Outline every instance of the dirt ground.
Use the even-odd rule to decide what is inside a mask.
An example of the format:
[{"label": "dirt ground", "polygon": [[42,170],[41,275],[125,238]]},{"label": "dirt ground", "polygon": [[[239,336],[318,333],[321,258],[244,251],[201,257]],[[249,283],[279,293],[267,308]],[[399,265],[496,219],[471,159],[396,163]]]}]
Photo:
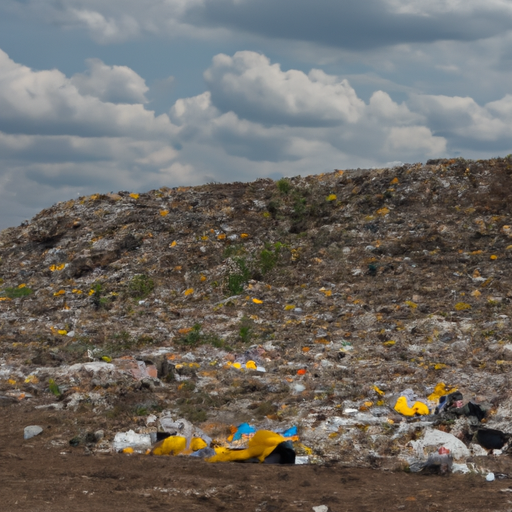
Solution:
[{"label": "dirt ground", "polygon": [[[502,490],[512,488],[512,480],[506,478],[489,483],[480,475],[466,475],[432,476],[343,467],[340,463],[324,466],[276,466],[252,464],[212,464],[184,457],[154,457],[139,455],[88,455],[83,445],[73,448],[66,441],[70,425],[60,411],[37,411],[28,407],[4,407],[0,411],[0,508],[3,512],[20,511],[43,512],[78,511],[227,511],[243,509],[248,512],[308,511],[325,504],[331,512],[416,510],[435,511],[499,511],[512,510],[512,493]],[[23,428],[30,424],[39,424],[45,429],[42,434],[29,440],[23,440]],[[512,473],[512,465],[508,456],[499,457],[499,471]]]}]

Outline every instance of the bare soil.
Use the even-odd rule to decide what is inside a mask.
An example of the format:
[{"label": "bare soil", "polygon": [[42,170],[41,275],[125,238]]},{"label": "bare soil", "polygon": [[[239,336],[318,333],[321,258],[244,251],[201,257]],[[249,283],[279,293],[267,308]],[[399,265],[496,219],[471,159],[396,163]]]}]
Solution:
[{"label": "bare soil", "polygon": [[[501,491],[512,487],[512,482],[507,478],[488,483],[482,475],[426,475],[348,467],[338,463],[321,466],[279,466],[252,464],[212,464],[186,457],[154,457],[139,455],[88,455],[84,447],[56,446],[61,431],[58,421],[63,412],[34,411],[31,407],[3,407],[0,420],[0,508],[3,512],[26,511],[34,512],[87,511],[225,511],[238,510],[267,512],[290,511],[311,511],[313,506],[326,505],[331,512],[416,510],[435,511],[499,511],[512,510],[512,493]],[[29,424],[38,424],[46,428],[42,434],[29,440],[23,440],[23,428]],[[501,471],[512,470],[509,457],[500,457]]]}]

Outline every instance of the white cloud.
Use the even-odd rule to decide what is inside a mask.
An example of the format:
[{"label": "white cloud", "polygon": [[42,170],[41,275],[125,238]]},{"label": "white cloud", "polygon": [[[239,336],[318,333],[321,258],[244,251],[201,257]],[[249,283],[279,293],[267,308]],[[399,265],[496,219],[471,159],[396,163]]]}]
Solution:
[{"label": "white cloud", "polygon": [[91,95],[105,102],[120,103],[148,103],[145,94],[149,89],[146,85],[145,80],[127,66],[109,66],[105,64],[99,59],[92,59],[87,59],[86,63],[89,69],[86,73],[77,73],[71,77],[71,83],[76,86],[78,92],[82,95]]},{"label": "white cloud", "polygon": [[[54,134],[89,136],[136,136],[146,138],[158,136],[172,136],[176,131],[166,115],[155,116],[153,112],[145,110],[143,105],[139,104],[132,105],[107,103],[96,97],[81,94],[76,85],[62,73],[57,70],[34,71],[27,67],[13,62],[6,53],[0,50],[0,130],[13,133]],[[99,88],[98,76],[96,82]]]},{"label": "white cloud", "polygon": [[237,52],[232,58],[221,53],[213,58],[213,65],[203,74],[211,92],[213,104],[222,111],[233,111],[247,119],[278,124],[292,124],[305,126],[314,125],[337,125],[344,122],[353,123],[359,119],[364,104],[357,96],[346,80],[338,80],[335,76],[330,76],[318,69],[311,70],[308,75],[298,70],[281,71],[279,64],[271,64],[266,56],[250,51]]}]

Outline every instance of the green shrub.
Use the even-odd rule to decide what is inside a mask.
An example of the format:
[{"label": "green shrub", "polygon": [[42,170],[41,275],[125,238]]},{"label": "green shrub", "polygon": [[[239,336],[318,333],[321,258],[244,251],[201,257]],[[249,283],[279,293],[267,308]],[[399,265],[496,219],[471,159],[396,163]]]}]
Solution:
[{"label": "green shrub", "polygon": [[91,295],[91,299],[92,303],[97,310],[105,306],[109,301],[109,297],[103,297],[104,291],[102,284],[100,282],[96,282],[92,285],[91,289],[93,293]]},{"label": "green shrub", "polygon": [[8,287],[3,290],[0,294],[1,297],[6,297],[11,299],[27,297],[33,293],[33,290],[27,287]]},{"label": "green shrub", "polygon": [[150,277],[143,275],[135,275],[131,280],[128,287],[129,294],[137,300],[141,300],[146,298],[151,294],[155,287],[154,281]]},{"label": "green shrub", "polygon": [[262,274],[264,275],[271,271],[276,265],[279,259],[280,250],[284,246],[279,241],[273,245],[266,243],[265,248],[260,252],[259,259],[259,266]]},{"label": "green shrub", "polygon": [[290,182],[287,178],[282,178],[276,182],[276,185],[278,189],[281,194],[288,194],[292,187]]},{"label": "green shrub", "polygon": [[231,295],[238,295],[242,293],[245,285],[250,279],[251,273],[247,265],[247,262],[245,258],[234,258],[234,261],[237,265],[239,269],[239,272],[230,274],[227,277],[227,287]]},{"label": "green shrub", "polygon": [[214,334],[210,333],[204,333],[202,330],[202,326],[200,323],[196,323],[189,332],[178,339],[179,343],[191,346],[196,346],[204,344],[209,344],[217,348],[227,348],[226,344],[221,338]]}]

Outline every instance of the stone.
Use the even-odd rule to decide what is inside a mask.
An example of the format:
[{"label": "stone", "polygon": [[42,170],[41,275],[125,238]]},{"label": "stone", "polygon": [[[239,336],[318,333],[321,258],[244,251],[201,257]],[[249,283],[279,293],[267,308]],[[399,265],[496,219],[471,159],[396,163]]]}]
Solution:
[{"label": "stone", "polygon": [[43,428],[39,426],[36,425],[33,425],[25,427],[24,432],[24,439],[27,440],[40,434],[43,432]]}]

